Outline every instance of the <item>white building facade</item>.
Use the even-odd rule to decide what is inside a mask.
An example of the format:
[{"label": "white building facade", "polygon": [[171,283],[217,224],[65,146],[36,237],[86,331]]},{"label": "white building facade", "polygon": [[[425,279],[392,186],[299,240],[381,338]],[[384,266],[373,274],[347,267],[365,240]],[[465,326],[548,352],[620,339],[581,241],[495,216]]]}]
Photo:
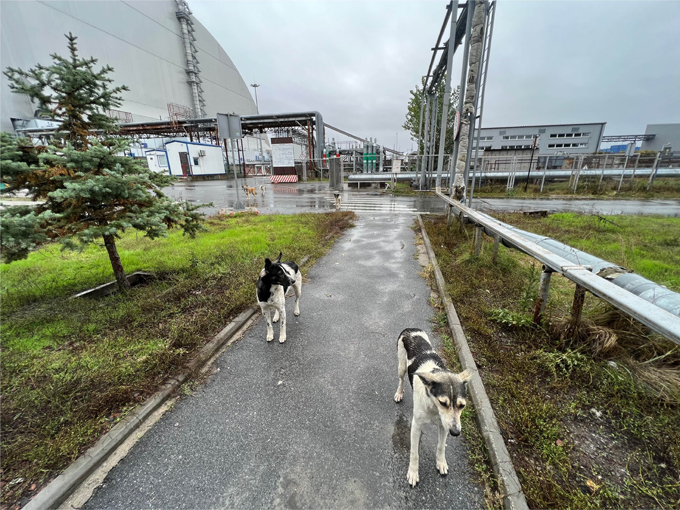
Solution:
[{"label": "white building facade", "polygon": [[226,174],[226,162],[224,158],[222,147],[213,145],[179,140],[174,140],[165,144],[165,149],[153,149],[146,151],[145,155],[150,169],[154,171],[180,177],[205,176],[214,176]]}]

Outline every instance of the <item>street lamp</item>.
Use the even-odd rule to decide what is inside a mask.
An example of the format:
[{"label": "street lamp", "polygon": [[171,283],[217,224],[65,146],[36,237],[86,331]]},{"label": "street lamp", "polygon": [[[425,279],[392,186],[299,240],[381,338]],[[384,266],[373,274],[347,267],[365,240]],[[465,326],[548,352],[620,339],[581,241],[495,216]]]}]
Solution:
[{"label": "street lamp", "polygon": [[256,107],[258,115],[259,113],[259,107],[257,95],[257,88],[261,86],[260,85],[255,83],[250,85],[250,86],[254,88],[256,103]]},{"label": "street lamp", "polygon": [[[256,107],[258,115],[259,113],[259,106],[257,94],[257,88],[260,87],[260,84],[254,83],[250,85],[250,86],[254,88],[256,103]],[[262,145],[261,132],[259,137],[258,135],[259,144],[260,148],[261,163],[264,164],[263,150]]]}]

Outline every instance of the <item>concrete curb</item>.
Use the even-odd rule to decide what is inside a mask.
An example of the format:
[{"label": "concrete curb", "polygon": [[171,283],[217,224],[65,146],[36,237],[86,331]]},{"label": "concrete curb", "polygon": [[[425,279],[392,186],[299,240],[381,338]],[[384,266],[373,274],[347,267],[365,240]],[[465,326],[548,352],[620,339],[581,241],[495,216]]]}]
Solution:
[{"label": "concrete curb", "polygon": [[472,372],[473,376],[468,385],[475,408],[479,427],[487,447],[494,472],[498,480],[503,496],[505,510],[523,510],[528,508],[521,486],[502,436],[487,394],[480,376],[456,311],[447,294],[445,282],[423,224],[420,214],[416,214],[428,256],[433,267],[435,278],[441,299],[444,305],[452,335],[462,367]]},{"label": "concrete curb", "polygon": [[214,354],[231,341],[245,324],[256,314],[259,308],[254,304],[239,315],[200,350],[194,359],[187,364],[183,373],[166,381],[157,393],[135,409],[123,420],[117,424],[96,443],[32,499],[23,509],[28,510],[41,510],[57,508],[91,474],[164,402],[187,380],[208,362]]}]

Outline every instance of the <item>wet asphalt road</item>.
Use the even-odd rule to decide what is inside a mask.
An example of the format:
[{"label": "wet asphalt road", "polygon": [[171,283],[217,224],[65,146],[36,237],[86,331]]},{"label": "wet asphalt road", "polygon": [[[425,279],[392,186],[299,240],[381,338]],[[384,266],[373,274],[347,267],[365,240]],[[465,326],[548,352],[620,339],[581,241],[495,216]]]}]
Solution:
[{"label": "wet asphalt road", "polygon": [[[221,208],[233,208],[238,199],[245,206],[252,206],[262,214],[310,212],[324,212],[334,209],[333,196],[328,189],[328,183],[271,184],[268,178],[257,178],[239,179],[239,185],[245,183],[256,188],[259,195],[247,202],[242,189],[236,190],[233,181],[211,181],[181,182],[163,191],[177,199],[188,200],[194,204],[213,202],[215,206],[203,209],[207,214],[214,214]],[[553,212],[574,212],[590,214],[630,214],[680,216],[680,200],[622,200],[554,199],[474,198],[473,206],[487,212],[499,211],[546,210]],[[416,212],[427,213],[442,213],[444,209],[441,199],[431,196],[393,196],[377,190],[345,191],[342,195],[342,209],[363,213],[379,213],[412,214]],[[265,196],[261,195],[259,185],[264,185],[266,189]]]},{"label": "wet asphalt road", "polygon": [[420,327],[431,333],[430,290],[418,272],[411,215],[364,215],[309,272],[309,282],[303,285],[300,318],[292,316],[293,300],[287,302],[288,315],[287,342],[279,345],[277,324],[274,342],[266,343],[266,323],[260,319],[246,335],[215,362],[219,371],[193,395],[182,399],[141,440],[110,474],[85,508],[166,508],[481,508],[482,488],[470,482],[464,437],[448,438],[447,458],[450,475],[442,478],[435,470],[436,427],[425,426],[420,453],[420,482],[414,490],[406,482],[412,399],[410,386],[401,405],[392,402],[397,383],[396,339],[404,327]]}]

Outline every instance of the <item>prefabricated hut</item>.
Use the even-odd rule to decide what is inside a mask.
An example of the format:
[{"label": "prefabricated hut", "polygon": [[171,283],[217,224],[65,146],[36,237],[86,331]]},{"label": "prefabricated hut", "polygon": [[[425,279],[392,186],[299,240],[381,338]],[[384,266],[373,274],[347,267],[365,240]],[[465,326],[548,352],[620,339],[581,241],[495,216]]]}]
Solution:
[{"label": "prefabricated hut", "polygon": [[[164,150],[158,149],[150,150],[145,153],[149,166],[152,170],[162,172],[166,171],[171,175],[182,177],[195,176],[204,176],[226,174],[225,163],[221,146],[178,140],[173,140],[166,143]],[[163,165],[167,162],[167,167]]]}]

